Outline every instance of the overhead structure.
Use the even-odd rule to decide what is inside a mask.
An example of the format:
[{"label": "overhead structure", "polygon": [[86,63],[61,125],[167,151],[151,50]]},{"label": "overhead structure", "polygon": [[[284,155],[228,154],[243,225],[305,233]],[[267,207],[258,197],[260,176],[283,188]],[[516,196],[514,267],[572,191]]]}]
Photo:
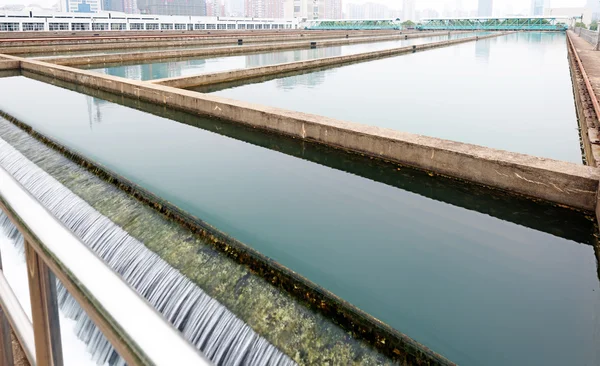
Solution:
[{"label": "overhead structure", "polygon": [[552,17],[536,16],[534,17],[481,17],[459,18],[441,18],[423,19],[417,27],[420,30],[488,30],[493,31],[520,30],[543,31],[547,31],[568,30],[567,22],[569,21],[569,17]]},{"label": "overhead structure", "polygon": [[392,19],[363,19],[361,20],[358,19],[354,20],[311,20],[307,22],[306,29],[313,30],[381,30],[394,29],[398,30],[402,29],[399,19],[394,20]]}]

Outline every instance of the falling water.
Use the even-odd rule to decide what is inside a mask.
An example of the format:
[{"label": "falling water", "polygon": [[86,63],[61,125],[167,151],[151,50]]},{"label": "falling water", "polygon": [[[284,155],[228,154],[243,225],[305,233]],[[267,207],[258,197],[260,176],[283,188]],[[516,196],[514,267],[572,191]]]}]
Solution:
[{"label": "falling water", "polygon": [[[0,165],[16,179],[44,206],[98,255],[134,289],[147,300],[193,344],[217,365],[296,365],[293,361],[263,338],[221,304],[207,295],[193,283],[134,238],[23,156],[5,141],[0,138]],[[123,361],[102,334],[60,283],[58,287],[59,306],[66,316],[77,322],[76,330],[78,337],[85,342],[97,364],[124,365]],[[2,213],[0,225],[7,235],[22,246],[24,240]]]}]

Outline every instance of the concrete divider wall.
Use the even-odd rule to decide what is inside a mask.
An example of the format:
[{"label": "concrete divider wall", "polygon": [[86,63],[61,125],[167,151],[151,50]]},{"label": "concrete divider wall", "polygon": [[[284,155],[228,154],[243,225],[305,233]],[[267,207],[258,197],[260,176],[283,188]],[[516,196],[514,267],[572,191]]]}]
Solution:
[{"label": "concrete divider wall", "polygon": [[11,60],[0,58],[0,70],[18,70],[20,67],[20,61],[16,60]]},{"label": "concrete divider wall", "polygon": [[[398,33],[398,30],[302,30],[279,29],[277,30],[211,30],[189,31],[174,30],[146,31],[83,31],[79,32],[61,31],[52,32],[47,31],[39,32],[0,32],[0,44],[13,44],[17,46],[41,44],[46,45],[71,44],[78,43],[129,42],[166,39],[189,39],[231,37],[241,35],[248,37],[266,37],[276,34],[283,37],[296,37],[308,34],[314,35],[321,34],[347,33],[371,35]],[[406,33],[414,33],[419,31],[402,31]]]},{"label": "concrete divider wall", "polygon": [[[297,49],[305,49],[311,47],[311,40],[307,40],[300,42],[292,42],[276,44],[214,48],[195,49],[140,52],[116,54],[94,55],[48,58],[45,61],[67,66],[88,65],[111,63],[135,62],[178,58],[226,56],[262,52]],[[316,43],[318,48],[363,43],[367,43],[389,41],[424,37],[431,36],[439,36],[439,32],[423,33],[411,35],[399,35],[348,39],[328,40]]]},{"label": "concrete divider wall", "polygon": [[405,133],[393,130],[347,122],[309,114],[262,106],[194,92],[80,70],[39,61],[22,59],[21,68],[25,70],[92,87],[133,97],[198,114],[212,116],[246,124],[253,127],[312,141],[385,160],[411,166],[444,175],[588,211],[596,210],[598,184],[600,174],[596,168],[488,148],[480,146]]},{"label": "concrete divider wall", "polygon": [[294,71],[308,70],[330,66],[338,66],[343,64],[364,61],[434,48],[449,46],[455,44],[473,41],[479,39],[490,38],[506,34],[508,33],[500,33],[479,37],[471,37],[460,39],[423,44],[370,52],[341,56],[336,56],[267,66],[196,75],[152,80],[150,82],[158,84],[180,88],[184,88],[228,82],[260,77]]},{"label": "concrete divider wall", "polygon": [[[246,43],[292,42],[296,41],[305,40],[339,39],[347,36],[352,39],[357,38],[371,37],[375,38],[395,35],[398,36],[398,32],[393,33],[377,34],[351,33],[332,32],[327,34],[309,34],[266,36],[246,35],[241,34],[236,36],[222,37],[211,37],[179,38],[155,40],[151,40],[146,38],[138,39],[131,39],[126,42],[121,41],[117,42],[100,42],[82,41],[82,43],[50,45],[26,45],[20,46],[10,45],[0,42],[0,53],[15,55],[30,53],[44,53],[77,51],[96,50],[129,49],[136,49],[170,47],[208,46],[213,45],[235,45],[240,38]],[[447,32],[440,32],[441,35]]]}]

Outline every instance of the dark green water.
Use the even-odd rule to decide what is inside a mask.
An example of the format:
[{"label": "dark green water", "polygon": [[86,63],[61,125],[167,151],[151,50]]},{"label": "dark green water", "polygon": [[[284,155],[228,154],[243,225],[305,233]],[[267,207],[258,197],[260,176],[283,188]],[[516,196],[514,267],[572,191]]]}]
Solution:
[{"label": "dark green water", "polygon": [[125,176],[305,276],[461,365],[544,365],[596,365],[600,359],[600,289],[593,243],[593,221],[571,211],[502,196],[490,195],[490,191],[455,183],[404,168],[398,171],[393,165],[362,165],[338,152],[295,145],[289,140],[270,140],[276,151],[262,147],[255,135],[243,141],[221,135],[237,136],[230,124],[188,116],[188,121],[216,132],[202,129],[22,77],[0,78],[0,90],[12,90],[0,99],[0,108],[50,137]]},{"label": "dark green water", "polygon": [[[92,66],[90,70],[116,76],[139,80],[148,80],[171,77],[185,76],[262,66],[327,57],[339,56],[394,48],[417,44],[442,41],[448,39],[448,35],[444,36],[428,37],[404,40],[378,42],[309,49],[281,51],[246,55],[212,58],[200,58],[184,60],[164,61],[159,62],[153,61],[128,65],[121,65],[99,68]],[[451,34],[451,39],[462,38],[472,36],[476,33]]]},{"label": "dark green water", "polygon": [[572,162],[582,163],[578,127],[567,56],[566,39],[564,33],[520,33],[458,45],[321,71],[298,75],[217,91],[216,95],[398,130]]}]

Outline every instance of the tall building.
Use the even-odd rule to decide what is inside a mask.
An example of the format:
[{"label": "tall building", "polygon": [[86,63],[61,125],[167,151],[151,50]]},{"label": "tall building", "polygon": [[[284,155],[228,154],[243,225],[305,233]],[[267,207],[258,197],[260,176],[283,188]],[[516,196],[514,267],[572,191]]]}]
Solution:
[{"label": "tall building", "polygon": [[478,16],[483,17],[491,17],[493,12],[493,0],[478,0]]},{"label": "tall building", "polygon": [[587,0],[586,7],[586,8],[591,9],[593,15],[593,19],[595,20],[599,20],[600,18],[600,1],[594,0]]},{"label": "tall building", "polygon": [[138,12],[137,0],[102,0],[102,11],[110,11],[123,12],[129,14],[134,14]]},{"label": "tall building", "polygon": [[403,21],[410,20],[415,20],[415,4],[414,0],[404,0],[403,5]]},{"label": "tall building", "polygon": [[324,16],[322,16],[326,19],[341,19],[343,18],[342,9],[342,0],[325,0],[324,3]]},{"label": "tall building", "polygon": [[324,14],[325,8],[325,0],[293,0],[293,13],[295,18],[316,19],[325,18]]},{"label": "tall building", "polygon": [[225,0],[224,2],[225,12],[227,16],[230,16],[241,17],[245,15],[245,11],[244,9],[245,5],[245,1],[243,0]]},{"label": "tall building", "polygon": [[221,0],[206,0],[206,15],[209,16],[225,16],[225,9],[223,4]]},{"label": "tall building", "polygon": [[244,13],[246,17],[263,18],[284,18],[287,14],[289,17],[292,13],[291,7],[294,5],[291,1],[277,0],[245,0]]},{"label": "tall building", "polygon": [[202,16],[206,16],[206,0],[137,0],[137,4],[139,11],[143,14],[168,15]]},{"label": "tall building", "polygon": [[534,16],[540,16],[544,15],[545,1],[546,0],[531,0],[531,15]]},{"label": "tall building", "polygon": [[64,2],[64,7],[62,10],[66,12],[94,13],[100,12],[102,9],[102,5],[100,0],[62,0],[66,2]]}]

